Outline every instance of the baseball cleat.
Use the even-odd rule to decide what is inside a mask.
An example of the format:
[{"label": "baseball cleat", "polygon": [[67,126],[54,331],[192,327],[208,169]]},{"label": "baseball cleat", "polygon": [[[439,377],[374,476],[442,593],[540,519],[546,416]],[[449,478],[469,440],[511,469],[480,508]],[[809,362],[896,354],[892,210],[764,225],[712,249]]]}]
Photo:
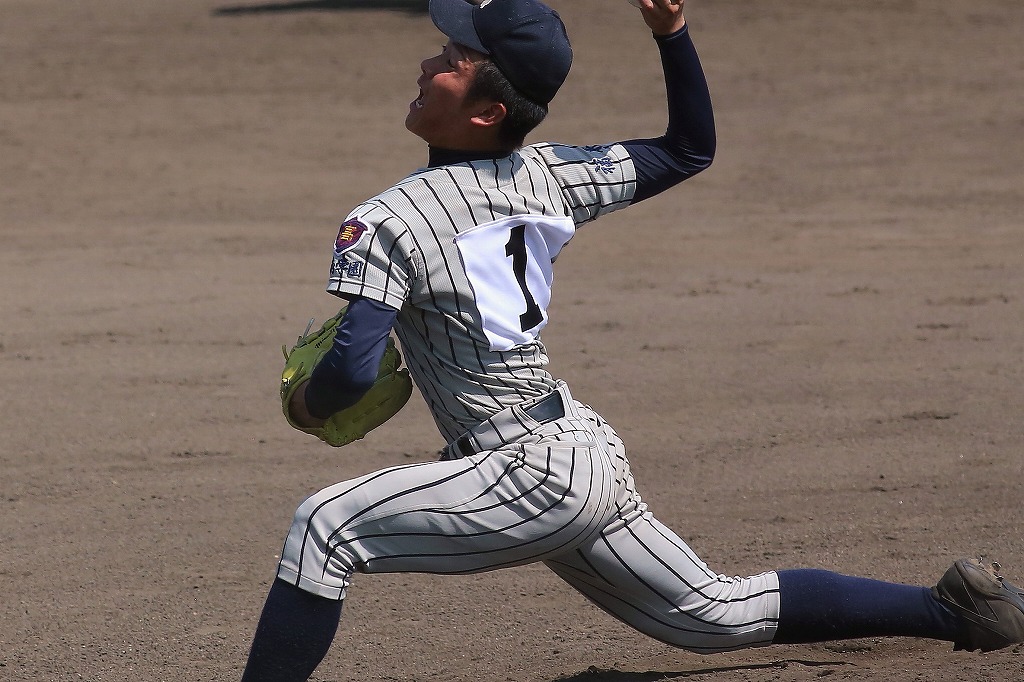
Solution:
[{"label": "baseball cleat", "polygon": [[1004,648],[1024,641],[1024,589],[1014,586],[998,574],[999,564],[984,565],[980,560],[962,559],[955,562],[946,572],[932,590],[934,596],[960,619],[961,631],[954,645],[954,650],[981,651],[986,652]]}]

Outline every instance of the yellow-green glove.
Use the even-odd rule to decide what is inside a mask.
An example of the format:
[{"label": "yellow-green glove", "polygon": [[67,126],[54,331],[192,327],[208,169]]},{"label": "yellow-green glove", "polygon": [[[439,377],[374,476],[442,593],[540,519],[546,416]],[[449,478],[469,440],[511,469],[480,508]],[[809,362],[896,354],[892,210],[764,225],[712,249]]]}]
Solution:
[{"label": "yellow-green glove", "polygon": [[289,424],[298,430],[314,435],[331,446],[340,447],[362,438],[370,431],[384,423],[404,407],[412,393],[412,382],[407,369],[400,369],[402,361],[401,355],[390,336],[381,361],[376,381],[367,393],[355,404],[332,415],[321,428],[310,428],[299,426],[292,419],[289,408],[292,395],[311,375],[315,366],[332,346],[338,325],[347,308],[343,308],[338,314],[324,322],[318,331],[309,334],[309,327],[290,352],[282,345],[285,360],[280,389],[283,412]]}]

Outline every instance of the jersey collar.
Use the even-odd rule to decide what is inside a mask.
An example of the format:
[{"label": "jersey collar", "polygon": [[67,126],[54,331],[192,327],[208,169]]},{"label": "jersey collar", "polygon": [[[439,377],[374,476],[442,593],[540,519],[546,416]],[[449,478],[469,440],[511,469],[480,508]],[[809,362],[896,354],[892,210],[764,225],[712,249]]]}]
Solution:
[{"label": "jersey collar", "polygon": [[429,146],[428,167],[435,167],[460,163],[483,160],[505,158],[509,156],[509,152],[499,151],[476,151],[458,150],[441,148]]}]

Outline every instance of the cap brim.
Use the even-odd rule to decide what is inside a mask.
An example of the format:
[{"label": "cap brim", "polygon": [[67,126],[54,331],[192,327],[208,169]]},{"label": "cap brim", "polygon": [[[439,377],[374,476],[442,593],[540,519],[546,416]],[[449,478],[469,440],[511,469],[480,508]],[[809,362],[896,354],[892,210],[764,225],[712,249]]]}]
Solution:
[{"label": "cap brim", "polygon": [[451,40],[485,54],[489,54],[489,50],[484,47],[476,31],[472,13],[477,6],[465,0],[429,0],[429,14],[435,26]]}]

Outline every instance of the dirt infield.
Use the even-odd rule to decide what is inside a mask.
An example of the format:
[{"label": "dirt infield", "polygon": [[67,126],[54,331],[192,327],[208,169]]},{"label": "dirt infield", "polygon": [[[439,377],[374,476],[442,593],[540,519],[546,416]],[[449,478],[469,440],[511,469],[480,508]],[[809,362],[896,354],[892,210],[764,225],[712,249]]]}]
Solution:
[{"label": "dirt infield", "polygon": [[[293,511],[299,500],[320,487],[388,464],[432,458],[443,443],[417,398],[388,426],[352,447],[334,451],[288,428],[278,411],[279,347],[338,306],[323,290],[337,225],[351,206],[425,162],[424,148],[401,127],[421,61],[443,40],[414,0],[330,0],[246,5],[244,0],[0,0],[0,426],[0,680],[236,680]],[[585,228],[560,258],[551,323],[544,333],[554,372],[615,425],[626,442],[643,496],[715,569],[731,575],[806,566],[931,585],[954,557],[980,554],[1000,560],[1010,577],[1024,582],[1024,112],[1024,3],[1008,0],[960,2],[690,0],[687,14],[714,94],[720,151],[713,168],[676,190]],[[1024,680],[1024,648],[985,655],[954,653],[943,643],[891,639],[763,649],[713,657],[691,655],[633,634],[536,566],[473,577],[360,576],[351,591],[338,639],[315,680],[580,682],[862,680],[893,681]],[[576,48],[574,71],[535,139],[593,143],[658,134],[664,126],[664,96],[655,46],[642,22],[624,0],[556,0]]]}]

